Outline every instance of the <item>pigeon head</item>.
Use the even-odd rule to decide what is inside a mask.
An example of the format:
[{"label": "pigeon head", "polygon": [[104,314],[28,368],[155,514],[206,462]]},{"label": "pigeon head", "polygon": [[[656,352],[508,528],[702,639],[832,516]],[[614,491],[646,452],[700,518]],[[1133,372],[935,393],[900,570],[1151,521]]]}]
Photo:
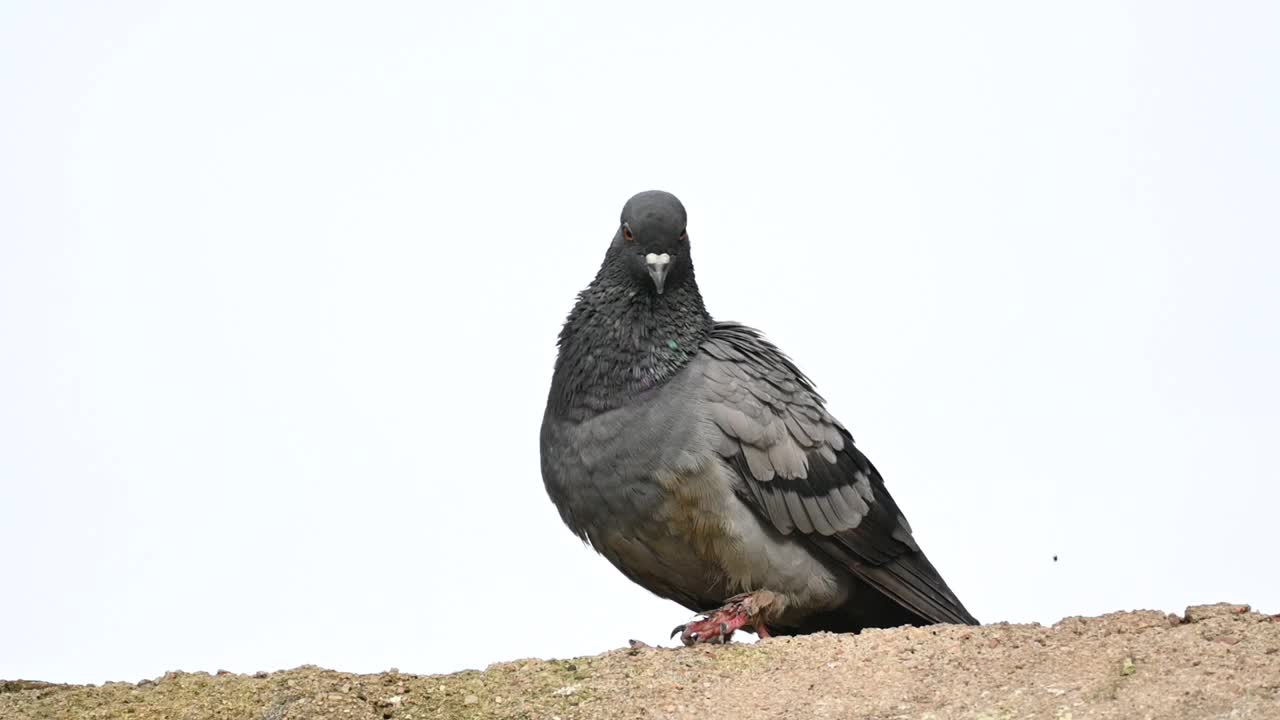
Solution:
[{"label": "pigeon head", "polygon": [[659,190],[637,193],[623,207],[618,229],[595,278],[582,290],[561,331],[548,411],[559,417],[581,419],[620,407],[668,381],[693,359],[714,324],[697,287],[689,251],[685,208],[675,196]]},{"label": "pigeon head", "polygon": [[692,264],[689,252],[686,211],[680,201],[670,193],[654,190],[639,193],[629,199],[622,209],[620,224],[611,245],[608,261],[621,265],[626,274],[637,284],[658,295],[680,286],[692,276]]}]

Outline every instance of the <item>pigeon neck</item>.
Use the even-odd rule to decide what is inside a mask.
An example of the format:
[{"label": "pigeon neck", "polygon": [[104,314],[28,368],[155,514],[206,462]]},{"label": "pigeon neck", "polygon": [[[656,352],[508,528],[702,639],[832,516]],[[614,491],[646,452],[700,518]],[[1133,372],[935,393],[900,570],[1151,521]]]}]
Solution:
[{"label": "pigeon neck", "polygon": [[663,385],[691,360],[714,324],[706,310],[695,282],[691,276],[678,287],[670,289],[662,296],[639,290],[629,283],[608,283],[599,278],[581,293],[562,330],[550,402],[551,409],[558,417],[581,420],[623,406],[632,400]]}]

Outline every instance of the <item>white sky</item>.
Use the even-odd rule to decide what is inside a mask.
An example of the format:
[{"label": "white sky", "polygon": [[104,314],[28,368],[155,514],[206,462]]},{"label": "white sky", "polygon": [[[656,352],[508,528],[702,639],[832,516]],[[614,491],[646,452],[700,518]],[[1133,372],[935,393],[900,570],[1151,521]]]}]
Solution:
[{"label": "white sky", "polygon": [[805,368],[886,478],[928,553],[969,608],[984,621],[1053,621],[1064,615],[1234,600],[1279,612],[1276,445],[1280,427],[1280,43],[1280,6],[1273,3],[720,3],[64,3],[8,1],[0,5],[0,592],[0,677],[92,682],[150,677],[171,669],[248,672],[314,663],[351,671],[443,672],[521,657],[595,654],[636,637],[656,644],[689,613],[634,586],[564,529],[540,482],[537,438],[559,323],[600,262],[627,196],[656,186],[685,200],[701,285],[712,313],[761,327]]}]

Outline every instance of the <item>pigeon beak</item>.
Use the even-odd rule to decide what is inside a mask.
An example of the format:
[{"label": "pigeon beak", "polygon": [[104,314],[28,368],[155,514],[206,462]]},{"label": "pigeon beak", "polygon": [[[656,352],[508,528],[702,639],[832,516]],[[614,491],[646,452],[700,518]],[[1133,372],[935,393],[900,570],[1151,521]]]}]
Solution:
[{"label": "pigeon beak", "polygon": [[648,272],[655,285],[656,290],[659,295],[663,293],[665,281],[670,265],[670,256],[666,253],[659,254],[649,253],[645,258]]}]

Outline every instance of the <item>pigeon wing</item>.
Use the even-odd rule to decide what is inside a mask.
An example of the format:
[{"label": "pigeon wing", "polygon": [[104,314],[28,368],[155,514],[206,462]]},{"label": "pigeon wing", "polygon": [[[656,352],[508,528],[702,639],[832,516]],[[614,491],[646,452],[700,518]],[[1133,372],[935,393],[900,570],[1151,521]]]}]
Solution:
[{"label": "pigeon wing", "polygon": [[851,572],[927,622],[977,624],[914,541],[909,524],[890,495],[878,471],[855,446],[847,430],[826,411],[823,400],[803,373],[777,348],[751,328],[733,323],[718,323],[702,348],[709,359],[703,364],[710,417],[718,431],[717,449],[743,480],[737,493],[783,534],[800,533],[819,551],[847,567]]}]

